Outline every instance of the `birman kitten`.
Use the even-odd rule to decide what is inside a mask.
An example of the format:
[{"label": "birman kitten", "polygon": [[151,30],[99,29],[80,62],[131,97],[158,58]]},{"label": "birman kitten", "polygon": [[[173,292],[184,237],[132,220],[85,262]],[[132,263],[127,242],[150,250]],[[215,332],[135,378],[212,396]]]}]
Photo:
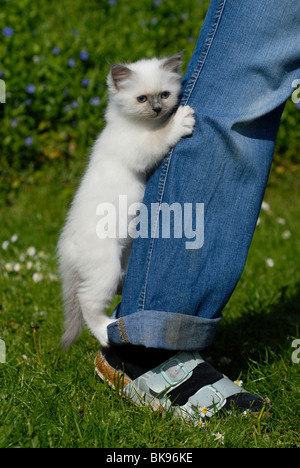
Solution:
[{"label": "birman kitten", "polygon": [[[99,217],[98,205],[109,203],[118,208],[120,195],[127,197],[127,205],[142,202],[148,173],[156,167],[172,147],[176,145],[182,137],[192,134],[195,122],[193,109],[188,106],[178,106],[181,89],[181,79],[180,75],[181,53],[169,58],[161,59],[144,59],[128,65],[117,64],[112,66],[107,79],[109,98],[106,114],[106,125],[94,144],[88,166],[73,201],[58,243],[58,249],[60,272],[62,278],[65,310],[65,332],[62,338],[62,346],[67,349],[79,335],[84,321],[103,347],[108,345],[107,326],[114,321],[106,315],[105,310],[114,296],[125,275],[129,258],[133,236],[129,234],[125,237],[102,237],[97,234],[97,225]],[[117,213],[117,224],[121,217],[122,213]]]}]

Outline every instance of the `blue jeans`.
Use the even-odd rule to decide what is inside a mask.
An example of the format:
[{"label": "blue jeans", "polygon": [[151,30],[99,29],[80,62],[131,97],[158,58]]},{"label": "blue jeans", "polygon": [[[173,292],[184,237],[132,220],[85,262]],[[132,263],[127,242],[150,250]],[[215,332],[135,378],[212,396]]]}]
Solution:
[{"label": "blue jeans", "polygon": [[296,0],[212,0],[194,52],[183,80],[182,105],[188,104],[195,110],[196,126],[192,136],[184,139],[170,152],[148,182],[143,203],[150,207],[152,203],[204,204],[204,242],[201,248],[186,249],[186,236],[167,239],[159,235],[135,239],[123,291],[122,301],[113,313],[119,320],[108,327],[109,340],[115,344],[130,344],[174,350],[200,350],[208,346],[212,341],[224,307],[228,301],[242,273],[256,224],[268,178],[281,116],[286,101],[294,90],[292,86],[293,81],[300,78],[300,2]]}]

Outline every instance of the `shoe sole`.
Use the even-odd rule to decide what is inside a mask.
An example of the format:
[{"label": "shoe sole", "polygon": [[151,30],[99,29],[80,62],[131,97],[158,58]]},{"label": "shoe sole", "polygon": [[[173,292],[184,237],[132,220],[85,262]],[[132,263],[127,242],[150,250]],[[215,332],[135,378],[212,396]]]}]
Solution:
[{"label": "shoe sole", "polygon": [[119,394],[123,394],[122,389],[128,384],[133,381],[123,372],[113,368],[106,360],[102,354],[100,350],[94,361],[95,366],[95,370],[98,375],[102,381],[106,381],[113,389],[119,391]]}]

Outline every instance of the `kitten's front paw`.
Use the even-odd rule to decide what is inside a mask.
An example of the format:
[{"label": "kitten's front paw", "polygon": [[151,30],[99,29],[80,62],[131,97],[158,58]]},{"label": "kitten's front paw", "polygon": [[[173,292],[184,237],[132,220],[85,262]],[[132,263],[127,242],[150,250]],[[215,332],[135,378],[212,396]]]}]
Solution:
[{"label": "kitten's front paw", "polygon": [[176,123],[180,129],[182,134],[181,137],[191,135],[193,132],[195,124],[195,120],[194,111],[190,106],[180,106],[177,110],[176,114],[175,115],[175,121]]}]

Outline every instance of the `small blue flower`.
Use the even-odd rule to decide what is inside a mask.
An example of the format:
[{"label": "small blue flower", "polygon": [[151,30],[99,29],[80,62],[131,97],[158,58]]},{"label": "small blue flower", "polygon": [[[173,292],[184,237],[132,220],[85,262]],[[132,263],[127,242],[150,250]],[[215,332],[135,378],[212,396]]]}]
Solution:
[{"label": "small blue flower", "polygon": [[36,90],[36,89],[35,85],[31,84],[29,84],[26,88],[27,93],[32,94],[34,94]]},{"label": "small blue flower", "polygon": [[26,138],[25,141],[25,146],[29,147],[30,146],[32,145],[34,140],[32,136],[30,136]]},{"label": "small blue flower", "polygon": [[299,102],[295,104],[296,107],[299,111],[300,109],[300,102]]},{"label": "small blue flower", "polygon": [[160,0],[153,0],[153,7],[155,8],[159,7],[162,3],[162,1]]},{"label": "small blue flower", "polygon": [[32,102],[32,100],[30,99],[26,99],[25,101],[25,105],[27,105],[27,106],[31,104]]},{"label": "small blue flower", "polygon": [[89,53],[87,51],[83,50],[82,50],[79,55],[80,59],[83,61],[87,61],[89,57]]},{"label": "small blue flower", "polygon": [[73,100],[71,104],[71,107],[74,109],[78,108],[78,102],[75,100]]},{"label": "small blue flower", "polygon": [[69,93],[68,89],[64,89],[63,92],[64,95],[67,96],[69,95]]},{"label": "small blue flower", "polygon": [[8,36],[13,36],[14,32],[13,28],[9,27],[5,27],[2,31],[4,36],[10,37]]},{"label": "small blue flower", "polygon": [[75,60],[71,58],[71,59],[68,60],[68,65],[71,69],[72,68],[76,66],[76,64]]},{"label": "small blue flower", "polygon": [[112,7],[117,5],[117,1],[115,0],[108,0],[109,7],[110,5]]},{"label": "small blue flower", "polygon": [[59,55],[60,53],[60,48],[59,47],[55,47],[52,51],[52,54],[55,55]]},{"label": "small blue flower", "polygon": [[100,103],[100,98],[98,97],[92,97],[90,100],[90,104],[93,106],[98,106]]},{"label": "small blue flower", "polygon": [[88,78],[83,78],[81,82],[81,85],[84,86],[88,86],[88,85],[90,81],[90,79]]}]

